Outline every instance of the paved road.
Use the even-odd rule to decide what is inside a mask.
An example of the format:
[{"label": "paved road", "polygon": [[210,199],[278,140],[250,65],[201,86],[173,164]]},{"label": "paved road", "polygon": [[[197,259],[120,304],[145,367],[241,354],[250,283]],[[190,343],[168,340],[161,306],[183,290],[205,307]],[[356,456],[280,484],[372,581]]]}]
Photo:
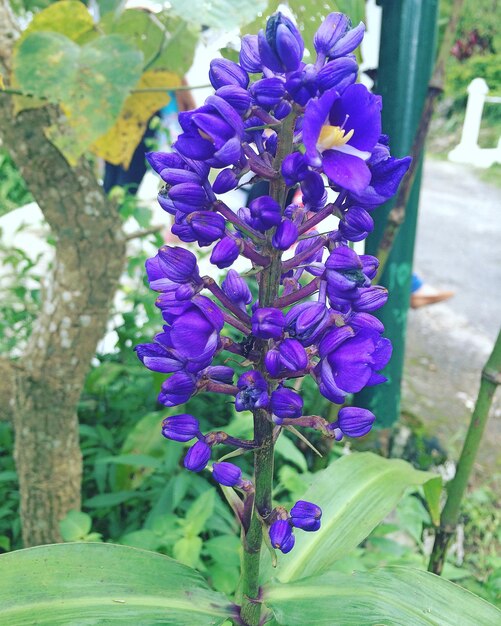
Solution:
[{"label": "paved road", "polygon": [[[448,302],[412,311],[409,315],[403,408],[420,417],[442,436],[453,450],[458,450],[468,423],[469,413],[478,389],[480,371],[491,349],[501,324],[501,189],[484,183],[466,166],[441,161],[429,160],[425,164],[415,256],[415,269],[426,282],[436,287],[456,290],[456,296]],[[477,476],[489,475],[499,459],[498,449],[501,442],[501,391],[499,389],[484,441]]]}]

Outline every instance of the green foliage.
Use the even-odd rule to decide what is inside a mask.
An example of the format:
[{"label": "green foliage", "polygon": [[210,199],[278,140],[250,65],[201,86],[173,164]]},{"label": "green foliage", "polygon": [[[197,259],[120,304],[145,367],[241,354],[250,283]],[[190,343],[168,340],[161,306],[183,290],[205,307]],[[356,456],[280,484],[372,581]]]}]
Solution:
[{"label": "green foliage", "polygon": [[108,544],[77,543],[39,547],[3,555],[0,559],[0,621],[3,626],[13,626],[32,621],[35,615],[38,624],[61,626],[71,623],[111,623],[124,625],[161,623],[167,626],[211,626],[222,624],[230,612],[229,602],[222,595],[212,591],[197,572],[164,556],[127,547]]},{"label": "green foliage", "polygon": [[8,154],[4,149],[0,149],[0,217],[10,211],[19,207],[32,201],[32,198],[23,179],[15,165]]},{"label": "green foliage", "polygon": [[264,604],[272,609],[277,623],[284,626],[329,626],[333,623],[333,616],[338,616],[343,626],[370,626],[377,624],[396,626],[407,624],[414,626],[455,626],[459,624],[474,624],[478,626],[490,626],[499,622],[501,614],[496,608],[448,581],[429,573],[402,567],[393,567],[367,572],[354,572],[350,574],[331,572],[318,577],[310,577],[287,585],[274,584],[264,589]]},{"label": "green foliage", "polygon": [[250,4],[247,0],[214,0],[208,4],[205,0],[192,0],[188,3],[184,0],[171,0],[170,3],[173,12],[190,23],[197,24],[200,26],[211,27],[224,32],[245,24],[256,16],[256,14],[266,10],[267,0],[256,0]]}]

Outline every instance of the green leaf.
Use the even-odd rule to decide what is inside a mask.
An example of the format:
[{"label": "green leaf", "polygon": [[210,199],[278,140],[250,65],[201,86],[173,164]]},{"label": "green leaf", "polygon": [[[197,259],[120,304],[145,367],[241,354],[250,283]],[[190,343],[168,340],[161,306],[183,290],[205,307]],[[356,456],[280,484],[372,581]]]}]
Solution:
[{"label": "green leaf", "polygon": [[18,49],[14,59],[14,73],[21,90],[60,105],[67,116],[67,123],[64,127],[64,132],[53,126],[47,130],[48,136],[72,164],[102,135],[112,127],[131,89],[138,81],[141,75],[143,55],[117,35],[102,36],[81,47],[67,37],[58,33],[44,32],[35,32],[26,37]]},{"label": "green leaf", "polygon": [[440,498],[442,490],[442,480],[440,476],[439,476],[425,483],[423,489],[424,494],[428,507],[432,522],[437,527],[440,523]]},{"label": "green leaf", "polygon": [[215,489],[209,489],[202,493],[191,505],[187,511],[185,517],[183,524],[183,529],[186,536],[194,536],[199,534],[203,529],[206,523],[213,513],[215,504]]},{"label": "green leaf", "polygon": [[220,536],[213,537],[204,542],[204,549],[214,561],[222,565],[239,567],[240,559],[240,552],[241,544],[238,538],[234,535],[218,535]]},{"label": "green leaf", "polygon": [[247,0],[213,0],[209,3],[205,0],[191,0],[189,3],[184,0],[170,0],[170,4],[173,12],[188,22],[202,26],[207,26],[224,32],[240,26],[249,22],[261,12],[265,10],[268,4],[267,0],[254,0],[252,3]]},{"label": "green leaf", "polygon": [[303,496],[304,500],[313,502],[321,507],[323,512],[321,529],[314,533],[296,533],[296,546],[290,554],[280,558],[277,576],[283,582],[317,574],[327,571],[333,562],[347,554],[369,535],[376,525],[384,519],[396,505],[407,488],[420,486],[433,479],[437,475],[416,470],[407,462],[396,459],[385,459],[370,453],[355,453],[340,458],[324,470],[315,474],[313,483]]},{"label": "green leaf", "polygon": [[164,32],[154,14],[148,11],[137,9],[129,9],[117,15],[110,12],[103,17],[99,24],[105,34],[110,35],[121,35],[129,44],[142,52],[144,56],[144,64],[146,65],[151,62],[160,51],[164,40]]},{"label": "green leaf", "polygon": [[144,454],[122,454],[122,455],[103,457],[99,458],[96,462],[97,465],[103,463],[110,464],[125,465],[133,467],[156,469],[162,466],[162,462],[157,458]]},{"label": "green leaf", "polygon": [[84,502],[85,506],[90,508],[111,507],[116,506],[138,496],[137,492],[133,491],[122,491],[118,492],[112,492],[99,494],[88,499]]},{"label": "green leaf", "polygon": [[282,434],[278,439],[275,447],[276,453],[297,467],[303,472],[307,471],[307,464],[304,456],[291,439],[282,433]]},{"label": "green leaf", "polygon": [[132,547],[139,548],[146,550],[157,550],[161,544],[159,537],[152,531],[147,529],[141,529],[126,534],[119,538],[120,544]]},{"label": "green leaf", "polygon": [[92,17],[84,3],[77,0],[60,0],[34,15],[33,19],[20,37],[20,41],[16,42],[16,50],[26,37],[35,32],[48,31],[61,34],[76,42],[81,38],[86,36],[95,29]]},{"label": "green leaf", "polygon": [[173,548],[173,554],[176,559],[187,566],[193,567],[197,567],[199,562],[202,545],[202,539],[196,535],[192,537],[185,537],[176,542]]},{"label": "green leaf", "polygon": [[149,69],[157,69],[166,70],[182,76],[189,70],[193,62],[195,51],[199,38],[199,27],[181,19],[175,15],[169,10],[157,14],[156,17],[162,24],[165,30],[165,37],[160,54],[152,64]]},{"label": "green leaf", "polygon": [[465,625],[490,626],[501,623],[501,612],[480,598],[452,583],[430,573],[402,567],[390,567],[366,572],[356,572],[350,575],[338,572],[331,572],[318,577],[311,577],[294,583],[269,585],[264,591],[264,603],[272,609],[278,624],[285,626],[331,626],[338,623],[347,626],[453,626]]},{"label": "green leaf", "polygon": [[61,534],[64,541],[82,541],[89,533],[92,526],[92,520],[89,515],[83,512],[75,510],[70,510],[64,519],[60,521],[59,525]]},{"label": "green leaf", "polygon": [[71,624],[115,624],[125,626],[136,624],[161,624],[165,626],[210,626],[222,624],[231,610],[225,597],[211,590],[199,573],[165,556],[128,547],[109,544],[83,544],[73,543],[38,547],[0,555],[0,623],[4,626],[18,626],[35,622],[41,626],[67,626]]}]

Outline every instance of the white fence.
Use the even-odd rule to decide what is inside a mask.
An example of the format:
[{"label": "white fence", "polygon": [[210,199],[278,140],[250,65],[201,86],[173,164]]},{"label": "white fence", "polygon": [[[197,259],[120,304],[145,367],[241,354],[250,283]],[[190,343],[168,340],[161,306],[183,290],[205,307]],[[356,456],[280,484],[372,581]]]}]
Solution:
[{"label": "white fence", "polygon": [[449,160],[460,163],[466,163],[482,168],[487,168],[496,163],[501,163],[501,136],[496,148],[480,148],[478,144],[478,138],[480,129],[483,110],[485,102],[501,104],[501,97],[488,97],[489,88],[485,80],[481,78],[475,78],[467,88],[468,98],[460,143],[448,154]]}]

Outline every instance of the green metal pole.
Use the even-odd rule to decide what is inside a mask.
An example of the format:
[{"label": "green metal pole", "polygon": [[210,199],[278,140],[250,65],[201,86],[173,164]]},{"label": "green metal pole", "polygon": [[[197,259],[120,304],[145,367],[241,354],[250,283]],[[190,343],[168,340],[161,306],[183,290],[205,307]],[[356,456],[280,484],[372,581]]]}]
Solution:
[{"label": "green metal pole", "polygon": [[[409,154],[416,134],[434,63],[438,14],[438,0],[377,0],[383,9],[379,65],[375,91],[383,97],[383,132],[390,136],[392,156],[401,157]],[[376,314],[386,327],[385,335],[393,342],[393,357],[384,372],[389,382],[372,388],[367,388],[358,394],[355,400],[358,406],[369,408],[376,414],[378,426],[389,427],[399,418],[407,317],[409,304],[412,264],[415,239],[422,164],[420,164],[406,208],[405,220],[399,230],[380,281],[389,291],[388,303]],[[385,228],[388,215],[393,205],[390,201],[374,212],[375,228],[366,241],[366,253],[376,254]]]}]

